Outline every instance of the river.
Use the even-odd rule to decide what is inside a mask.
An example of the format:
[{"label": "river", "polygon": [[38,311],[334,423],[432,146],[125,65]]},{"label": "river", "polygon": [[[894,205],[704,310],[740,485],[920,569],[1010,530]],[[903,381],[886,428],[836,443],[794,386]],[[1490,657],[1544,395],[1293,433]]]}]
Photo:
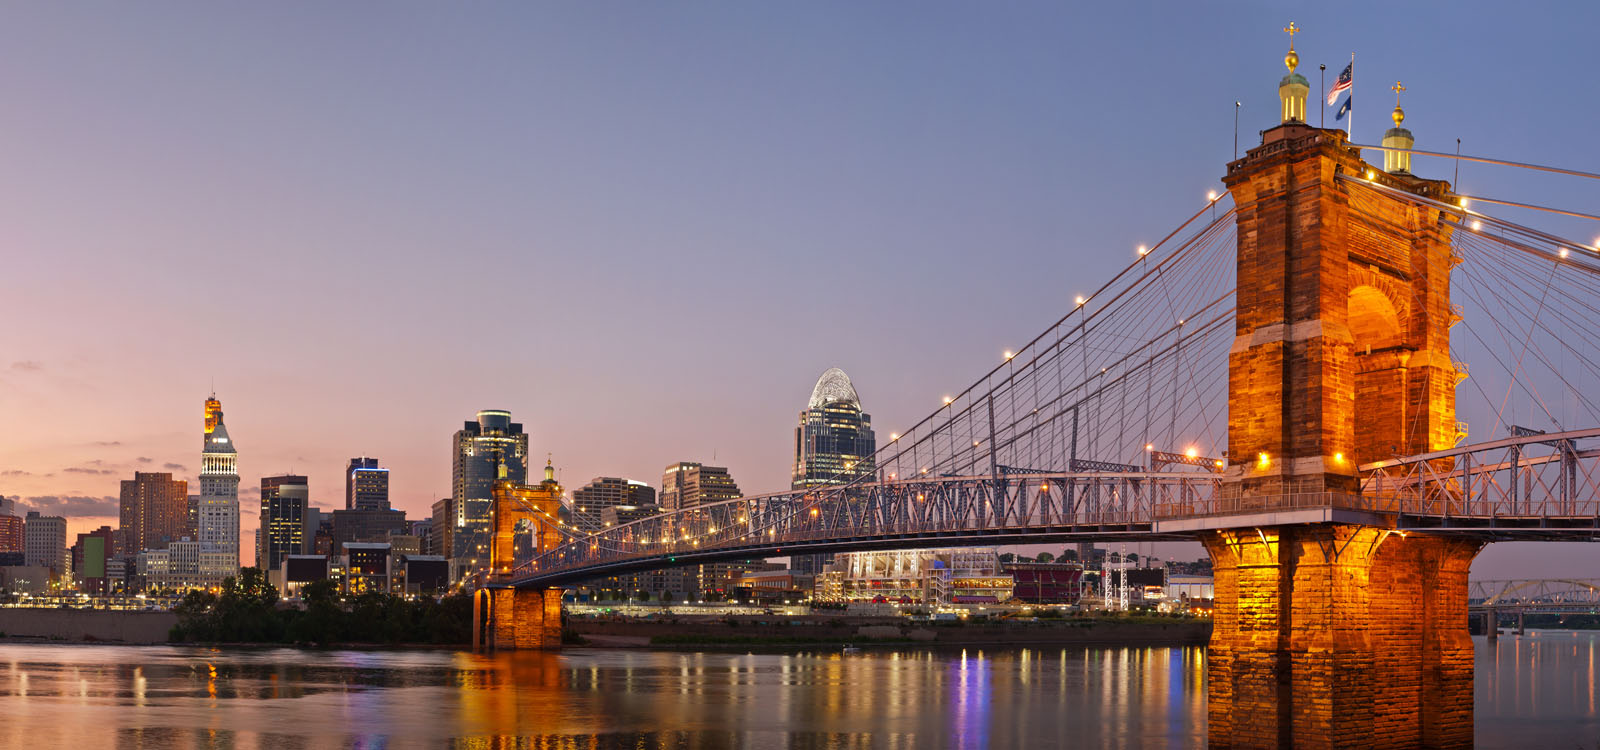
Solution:
[{"label": "river", "polygon": [[[0,644],[0,747],[44,749],[241,748],[312,750],[324,748],[829,748],[1196,747],[1205,744],[1204,651],[1198,648],[1096,648],[757,654],[574,649],[566,652],[482,656],[460,652],[415,650],[331,651]],[[1496,647],[1477,638],[1476,710],[1479,747],[1600,748],[1595,669],[1600,634],[1547,631],[1500,639]]]}]

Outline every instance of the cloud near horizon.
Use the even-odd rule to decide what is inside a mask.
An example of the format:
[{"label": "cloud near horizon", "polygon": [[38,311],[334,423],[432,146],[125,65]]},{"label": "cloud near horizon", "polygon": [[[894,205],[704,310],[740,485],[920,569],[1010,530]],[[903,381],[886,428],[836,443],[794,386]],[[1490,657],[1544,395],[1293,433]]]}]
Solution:
[{"label": "cloud near horizon", "polygon": [[18,361],[12,363],[11,368],[13,370],[30,372],[42,370],[43,366],[40,362],[28,360]]},{"label": "cloud near horizon", "polygon": [[119,499],[111,496],[92,497],[88,496],[64,496],[48,495],[44,496],[14,497],[19,506],[18,513],[22,515],[28,510],[38,511],[42,515],[53,515],[67,517],[89,516],[96,517],[113,517],[119,515]]},{"label": "cloud near horizon", "polygon": [[163,464],[163,468],[171,471],[180,472],[186,472],[187,470],[183,464],[169,462]]}]

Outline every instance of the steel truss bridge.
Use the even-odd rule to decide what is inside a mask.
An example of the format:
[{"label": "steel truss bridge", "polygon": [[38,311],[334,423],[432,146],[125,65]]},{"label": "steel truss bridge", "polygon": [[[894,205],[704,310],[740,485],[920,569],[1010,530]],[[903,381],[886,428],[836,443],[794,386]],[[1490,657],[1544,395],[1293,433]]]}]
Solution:
[{"label": "steel truss bridge", "polygon": [[1066,314],[1024,345],[997,355],[997,364],[903,433],[892,434],[870,461],[834,486],[759,495],[685,508],[588,534],[562,525],[565,543],[517,562],[489,586],[556,587],[592,578],[687,564],[799,554],[896,548],[1082,541],[1184,540],[1211,529],[1321,522],[1347,522],[1492,540],[1600,540],[1600,426],[1600,407],[1600,340],[1591,329],[1600,316],[1600,249],[1466,208],[1454,198],[1415,195],[1343,174],[1354,222],[1385,223],[1375,205],[1398,198],[1438,212],[1450,229],[1453,257],[1451,353],[1462,381],[1455,388],[1458,439],[1440,451],[1370,460],[1354,468],[1360,492],[1241,498],[1227,490],[1226,472],[1255,457],[1226,457],[1228,352],[1235,342],[1235,215],[1213,200],[1155,245],[1139,248],[1132,262],[1097,291],[1062,298]]},{"label": "steel truss bridge", "polygon": [[1531,613],[1600,613],[1600,579],[1535,579],[1531,580],[1493,580],[1471,581],[1469,585],[1469,608],[1474,611],[1492,611]]}]

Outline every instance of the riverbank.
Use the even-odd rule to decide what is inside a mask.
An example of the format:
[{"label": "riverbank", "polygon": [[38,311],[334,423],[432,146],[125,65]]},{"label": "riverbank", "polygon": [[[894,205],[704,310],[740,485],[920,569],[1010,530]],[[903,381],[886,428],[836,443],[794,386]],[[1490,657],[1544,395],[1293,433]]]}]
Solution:
[{"label": "riverbank", "polygon": [[1113,646],[1204,646],[1208,642],[1212,623],[1205,619],[1099,617],[1027,621],[935,623],[911,622],[901,618],[803,618],[788,620],[753,618],[614,619],[610,620],[573,618],[567,629],[591,646],[617,648],[665,648],[681,650],[779,648],[850,644],[859,647],[920,645],[927,646],[1029,646],[1052,645]]}]

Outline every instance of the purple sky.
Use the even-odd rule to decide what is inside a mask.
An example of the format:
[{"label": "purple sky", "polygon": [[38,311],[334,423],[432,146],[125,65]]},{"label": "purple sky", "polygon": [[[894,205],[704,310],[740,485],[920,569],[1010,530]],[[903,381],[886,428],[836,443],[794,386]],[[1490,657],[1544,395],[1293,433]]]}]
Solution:
[{"label": "purple sky", "polygon": [[[1377,141],[1400,78],[1419,147],[1472,153],[1593,170],[1596,108],[1572,52],[1591,47],[1597,12],[1588,6],[1351,4],[917,4],[575,4],[274,3],[254,5],[77,3],[12,6],[0,16],[1,180],[0,493],[75,516],[74,532],[114,515],[117,481],[137,469],[196,473],[203,401],[214,380],[240,453],[247,547],[259,477],[291,470],[310,474],[314,505],[341,506],[340,471],[349,455],[377,455],[392,469],[394,503],[417,518],[449,488],[449,436],[479,408],[509,408],[572,487],[604,473],[658,483],[662,466],[680,459],[724,463],[749,493],[786,487],[794,420],[820,371],[836,365],[850,373],[882,436],[911,423],[1057,317],[1068,304],[1200,206],[1232,154],[1233,101],[1242,101],[1241,149],[1275,121],[1287,21],[1300,24],[1301,71],[1316,85],[1319,61],[1336,71],[1357,52],[1356,140]],[[1462,191],[1579,208],[1600,201],[1600,190],[1578,181],[1470,165],[1462,170]],[[1600,546],[1497,544],[1479,558],[1477,576],[1600,571]],[[1595,227],[1540,219],[1542,226],[1590,237]],[[1448,178],[1448,164],[1418,159],[1417,172]]]}]

